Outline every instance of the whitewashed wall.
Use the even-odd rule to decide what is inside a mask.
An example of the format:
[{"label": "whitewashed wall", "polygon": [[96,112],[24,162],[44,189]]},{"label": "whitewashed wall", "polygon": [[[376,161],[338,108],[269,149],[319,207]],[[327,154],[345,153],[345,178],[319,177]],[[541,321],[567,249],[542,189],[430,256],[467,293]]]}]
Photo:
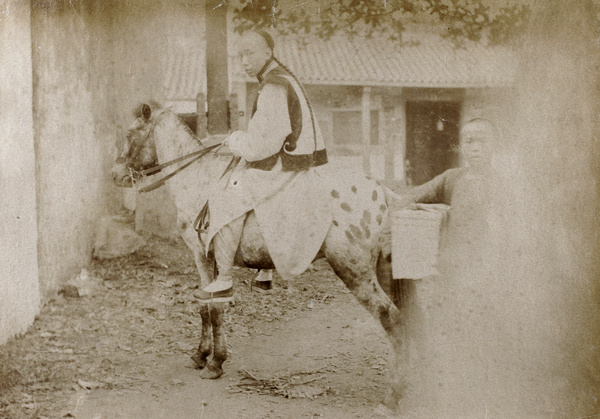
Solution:
[{"label": "whitewashed wall", "polygon": [[40,308],[40,293],[38,279],[35,164],[34,142],[31,103],[32,97],[30,10],[28,3],[16,0],[8,3],[0,24],[0,60],[3,64],[0,76],[0,193],[2,200],[0,207],[0,345],[12,336],[22,332],[32,323]]},{"label": "whitewashed wall", "polygon": [[33,48],[32,57],[34,90],[33,95],[33,117],[36,152],[40,286],[44,298],[58,292],[63,283],[74,277],[90,260],[96,220],[108,212],[110,187],[109,167],[114,153],[114,123],[111,106],[111,93],[114,89],[111,72],[111,58],[108,50],[111,19],[108,11],[91,2],[86,7],[60,0],[39,4],[33,3],[31,18]]}]

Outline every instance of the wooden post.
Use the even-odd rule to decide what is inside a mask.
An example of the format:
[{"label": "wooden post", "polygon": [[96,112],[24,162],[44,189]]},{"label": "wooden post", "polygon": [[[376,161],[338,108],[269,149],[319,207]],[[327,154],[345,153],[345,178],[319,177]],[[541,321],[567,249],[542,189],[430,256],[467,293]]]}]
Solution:
[{"label": "wooden post", "polygon": [[227,4],[221,0],[206,0],[205,6],[206,16],[206,55],[208,119],[207,127],[209,135],[222,134],[227,134],[229,130],[228,121],[228,96],[229,92],[228,73],[227,25]]},{"label": "wooden post", "polygon": [[407,184],[406,171],[404,164],[406,157],[406,128],[407,124],[406,107],[406,102],[404,96],[401,96],[397,103],[394,113],[396,120],[396,122],[394,126],[396,130],[397,136],[393,137],[398,140],[395,145],[396,149],[399,153],[402,167],[395,175],[404,181],[404,184]]},{"label": "wooden post", "polygon": [[383,108],[381,117],[380,118],[380,133],[383,134],[378,137],[383,140],[384,154],[384,176],[386,181],[394,181],[395,175],[395,146],[394,142],[395,138],[394,107],[391,101],[383,99],[384,102],[382,108]]},{"label": "wooden post", "polygon": [[207,128],[206,105],[206,99],[204,93],[200,92],[196,98],[197,112],[196,110],[197,115],[196,126],[196,134],[198,138],[205,138],[207,135]]},{"label": "wooden post", "polygon": [[363,87],[362,102],[362,108],[361,112],[362,116],[362,123],[363,161],[362,159],[363,166],[363,170],[366,175],[371,175],[371,166],[370,162],[371,158],[370,146],[371,142],[371,120],[370,116],[371,100],[370,94],[371,92],[371,88],[367,86]]},{"label": "wooden post", "polygon": [[239,126],[239,112],[238,97],[236,93],[232,93],[230,96],[229,105],[229,126],[231,131],[235,131],[240,129]]},{"label": "wooden post", "polygon": [[247,87],[246,82],[242,82],[236,85],[239,87],[236,89],[238,97],[238,129],[242,130],[246,130],[248,125],[248,120],[247,97]]}]

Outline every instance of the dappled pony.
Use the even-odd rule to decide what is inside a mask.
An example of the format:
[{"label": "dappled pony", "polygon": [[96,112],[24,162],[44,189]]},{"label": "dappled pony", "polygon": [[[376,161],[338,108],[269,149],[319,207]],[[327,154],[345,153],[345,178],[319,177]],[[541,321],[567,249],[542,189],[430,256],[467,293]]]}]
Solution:
[{"label": "dappled pony", "polygon": [[[384,189],[374,181],[362,175],[338,174],[323,177],[330,191],[332,223],[317,257],[325,257],[337,275],[365,309],[369,311],[382,326],[391,344],[390,387],[384,402],[387,406],[395,408],[403,392],[406,367],[403,316],[400,309],[394,304],[384,289],[389,293],[391,281],[390,257],[382,252],[382,230],[390,219]],[[198,214],[207,201],[208,191],[219,180],[233,157],[216,154],[204,146],[172,111],[153,104],[143,106],[127,133],[127,139],[124,149],[112,169],[113,179],[118,186],[132,186],[139,172],[145,173],[162,169],[161,175],[169,178],[167,183],[177,208],[178,227],[184,240],[193,253],[200,276],[201,288],[213,280],[211,261],[205,257],[204,246],[193,226]],[[200,369],[202,378],[217,378],[223,374],[222,365],[227,356],[224,328],[224,303],[209,303],[201,305],[202,332],[198,352],[192,357]],[[272,269],[273,265],[253,213],[250,213],[246,221],[236,264],[257,269]],[[184,164],[180,158],[189,155],[196,156],[189,159],[198,159],[192,166],[173,175],[174,170],[164,167],[165,163],[177,160],[177,165]]]}]

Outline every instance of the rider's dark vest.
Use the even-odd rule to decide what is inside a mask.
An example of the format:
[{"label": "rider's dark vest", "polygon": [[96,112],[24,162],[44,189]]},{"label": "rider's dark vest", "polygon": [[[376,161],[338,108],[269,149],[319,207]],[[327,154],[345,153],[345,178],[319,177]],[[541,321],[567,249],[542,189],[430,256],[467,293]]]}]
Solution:
[{"label": "rider's dark vest", "polygon": [[[303,107],[298,92],[303,96],[299,85],[289,73],[279,66],[277,66],[268,71],[264,78],[260,78],[258,94],[253,106],[252,117],[256,113],[258,97],[265,84],[274,84],[284,86],[286,91],[288,110],[292,132],[286,138],[282,147],[278,153],[259,161],[247,162],[248,167],[264,170],[270,170],[276,165],[278,158],[281,158],[283,171],[299,171],[304,170],[327,163],[327,154],[321,138],[314,138],[311,126],[310,135],[303,133],[303,113],[307,113],[306,117],[310,118],[307,100],[303,97],[304,105]],[[306,146],[304,151],[297,151],[299,141],[310,141],[311,152],[306,152]]]}]

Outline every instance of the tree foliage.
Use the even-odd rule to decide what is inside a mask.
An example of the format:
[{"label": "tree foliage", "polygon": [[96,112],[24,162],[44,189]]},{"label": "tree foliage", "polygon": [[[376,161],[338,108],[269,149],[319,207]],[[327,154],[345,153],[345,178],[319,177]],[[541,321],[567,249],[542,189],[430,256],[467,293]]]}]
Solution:
[{"label": "tree foliage", "polygon": [[517,37],[522,31],[530,15],[530,7],[522,2],[497,6],[498,2],[491,0],[312,0],[285,3],[279,0],[237,0],[233,6],[235,30],[240,33],[248,29],[273,28],[282,34],[307,35],[315,35],[326,39],[338,33],[371,37],[375,35],[387,37],[392,40],[400,41],[407,26],[413,23],[420,24],[435,24],[443,36],[459,41],[466,39],[477,41],[484,37],[492,44],[506,43]]}]

